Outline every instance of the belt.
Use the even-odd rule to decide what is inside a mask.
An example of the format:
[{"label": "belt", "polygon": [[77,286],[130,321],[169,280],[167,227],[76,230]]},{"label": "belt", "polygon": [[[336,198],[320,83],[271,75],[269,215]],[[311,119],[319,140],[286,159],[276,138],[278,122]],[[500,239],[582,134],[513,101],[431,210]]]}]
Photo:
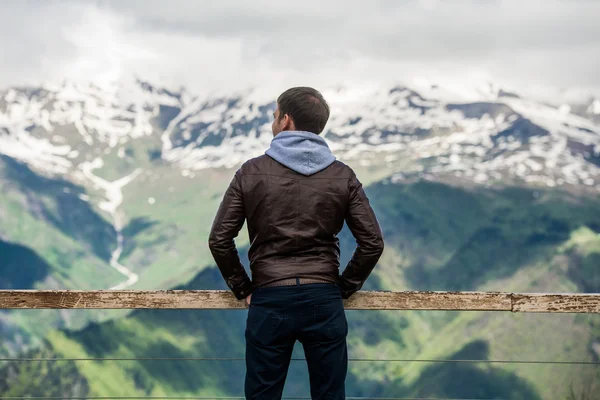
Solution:
[{"label": "belt", "polygon": [[297,278],[289,278],[287,279],[279,280],[274,282],[259,286],[261,287],[284,286],[302,285],[306,284],[319,283],[328,283],[332,284],[335,283],[330,281],[317,279]]}]

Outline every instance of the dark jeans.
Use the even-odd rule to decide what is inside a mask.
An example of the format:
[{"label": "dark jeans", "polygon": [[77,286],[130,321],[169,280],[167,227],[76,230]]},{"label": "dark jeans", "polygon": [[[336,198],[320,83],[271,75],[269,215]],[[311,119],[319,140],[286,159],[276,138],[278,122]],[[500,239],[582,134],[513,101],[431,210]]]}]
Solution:
[{"label": "dark jeans", "polygon": [[348,363],[346,340],[348,328],[339,287],[334,284],[319,283],[293,286],[258,288],[253,291],[246,327],[246,367],[245,394],[247,399],[265,399],[272,400],[281,398],[293,348],[297,339],[303,346],[309,371],[311,396],[313,400],[329,399],[336,400],[345,398],[345,381]]}]

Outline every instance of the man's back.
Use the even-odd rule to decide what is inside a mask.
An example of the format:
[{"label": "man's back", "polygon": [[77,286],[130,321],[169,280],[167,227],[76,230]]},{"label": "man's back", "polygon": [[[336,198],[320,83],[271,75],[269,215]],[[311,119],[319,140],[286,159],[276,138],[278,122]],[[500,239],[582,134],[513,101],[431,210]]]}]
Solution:
[{"label": "man's back", "polygon": [[[351,264],[364,268],[365,258],[377,261],[383,248],[383,239],[378,223],[360,183],[351,168],[339,161],[335,161],[323,170],[307,176],[283,165],[266,154],[248,161],[238,170],[231,185],[238,191],[226,194],[224,203],[231,201],[228,197],[241,196],[244,208],[239,210],[247,220],[250,243],[249,255],[253,288],[291,278],[321,279],[337,283],[339,278],[339,261],[340,253],[338,235],[346,220],[359,245],[359,252]],[[348,276],[352,281],[343,289],[353,292],[359,288],[375,263],[370,261],[368,271],[356,271],[361,275],[357,282],[357,276]],[[219,237],[226,237],[228,226],[216,224],[212,232],[211,248],[216,249]]]},{"label": "man's back", "polygon": [[251,245],[249,251],[254,286],[260,286],[276,280],[299,276],[305,278],[326,278],[336,283],[338,275],[340,250],[337,235],[342,228],[347,212],[351,189],[357,186],[356,177],[351,169],[337,160],[325,169],[307,177],[284,166],[265,154],[250,161],[242,167],[240,175]]}]

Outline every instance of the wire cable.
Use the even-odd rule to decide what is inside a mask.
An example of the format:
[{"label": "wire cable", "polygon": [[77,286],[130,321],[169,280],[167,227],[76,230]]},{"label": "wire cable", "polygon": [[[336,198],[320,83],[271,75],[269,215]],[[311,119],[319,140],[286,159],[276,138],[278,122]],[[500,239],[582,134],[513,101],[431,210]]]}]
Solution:
[{"label": "wire cable", "polygon": [[[398,362],[437,363],[471,363],[494,364],[531,364],[554,365],[600,365],[600,361],[545,361],[541,360],[537,361],[533,360],[487,360],[465,359],[367,359],[349,358],[348,362]],[[99,362],[106,361],[245,361],[245,358],[237,357],[232,358],[206,357],[140,357],[136,358],[120,357],[108,357],[106,358],[0,358],[0,361],[9,362],[26,362],[45,361],[49,362],[72,361],[95,361]],[[303,358],[292,358],[291,361],[307,361]]]},{"label": "wire cable", "polygon": [[[244,400],[246,397],[205,397],[183,396],[146,396],[90,396],[86,397],[0,397],[0,400],[85,400],[111,400],[115,399],[134,400],[144,400],[148,399],[165,400],[182,400],[186,399],[191,400],[235,400],[239,399]],[[345,397],[349,400],[501,400],[503,399],[461,398],[429,398],[431,397],[423,398],[387,397]],[[311,400],[311,397],[283,397],[282,400]]]}]

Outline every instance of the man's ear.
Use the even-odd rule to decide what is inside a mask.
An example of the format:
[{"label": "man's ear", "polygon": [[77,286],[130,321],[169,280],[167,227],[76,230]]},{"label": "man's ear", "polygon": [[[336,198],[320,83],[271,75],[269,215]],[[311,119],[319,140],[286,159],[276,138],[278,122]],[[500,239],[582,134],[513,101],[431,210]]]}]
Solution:
[{"label": "man's ear", "polygon": [[289,115],[290,114],[285,114],[283,117],[282,131],[283,130],[295,130],[295,125],[292,119]]}]

